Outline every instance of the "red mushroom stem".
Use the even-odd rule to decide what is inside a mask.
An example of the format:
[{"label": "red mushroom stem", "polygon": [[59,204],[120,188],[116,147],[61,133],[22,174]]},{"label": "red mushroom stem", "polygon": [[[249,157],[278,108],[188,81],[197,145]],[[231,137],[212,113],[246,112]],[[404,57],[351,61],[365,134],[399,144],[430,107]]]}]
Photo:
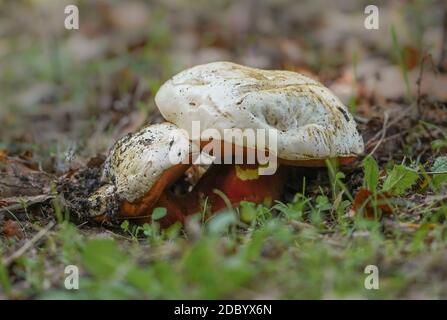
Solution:
[{"label": "red mushroom stem", "polygon": [[[286,167],[279,166],[274,174],[270,175],[259,175],[259,164],[224,164],[217,163],[212,165],[199,181],[192,191],[182,196],[177,196],[169,191],[165,191],[163,195],[155,206],[166,207],[168,210],[168,214],[161,223],[165,223],[170,224],[175,220],[183,222],[185,217],[202,211],[205,200],[206,198],[207,212],[212,214],[228,206],[221,195],[222,192],[227,198],[233,207],[237,207],[241,201],[250,201],[256,203],[272,204],[274,200],[279,200],[286,182]],[[235,163],[235,152],[243,152],[243,159],[247,160],[247,155],[250,150],[244,147],[240,147],[219,141],[215,141],[217,147],[211,149],[214,157],[221,160],[232,160],[228,162]],[[211,142],[201,142],[202,149]],[[221,193],[216,192],[218,189]]]},{"label": "red mushroom stem", "polygon": [[[212,214],[226,207],[225,201],[219,194],[215,192],[216,189],[222,192],[228,199],[233,206],[238,206],[241,201],[249,201],[257,203],[271,203],[275,200],[279,200],[286,181],[285,171],[283,167],[278,168],[277,172],[272,175],[268,175],[249,177],[244,177],[244,175],[248,176],[259,169],[257,165],[238,165],[223,164],[219,165],[213,165],[202,178],[196,186],[191,194],[187,196],[188,202],[191,201],[187,206],[187,214],[191,214],[196,212],[201,209],[197,199],[203,199],[208,198],[207,202],[208,203]],[[251,173],[246,174],[247,171]]]}]

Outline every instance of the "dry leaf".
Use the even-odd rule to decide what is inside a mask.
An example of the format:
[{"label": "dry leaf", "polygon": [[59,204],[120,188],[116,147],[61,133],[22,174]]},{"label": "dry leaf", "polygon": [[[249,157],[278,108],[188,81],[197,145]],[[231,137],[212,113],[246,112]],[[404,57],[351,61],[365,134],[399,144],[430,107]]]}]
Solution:
[{"label": "dry leaf", "polygon": [[18,222],[14,220],[6,220],[3,226],[2,233],[8,238],[17,237],[15,238],[22,239],[24,236],[23,232]]},{"label": "dry leaf", "polygon": [[20,196],[32,196],[46,194],[49,190],[52,180],[52,176],[42,171],[37,171],[37,164],[32,161],[30,161],[18,158],[7,157],[4,153],[0,153],[0,198],[6,198]]},{"label": "dry leaf", "polygon": [[[355,197],[353,205],[353,208],[357,214],[360,210],[364,210],[364,216],[370,218],[374,218],[373,198],[372,200],[373,193],[369,190],[365,188],[361,188],[357,193]],[[386,200],[390,198],[390,195],[386,193],[382,193],[377,195],[377,206],[383,213],[388,215],[392,213],[392,209],[388,204]]]},{"label": "dry leaf", "polygon": [[7,151],[5,150],[0,150],[0,163],[3,162],[3,163],[6,162],[6,161],[8,157]]}]

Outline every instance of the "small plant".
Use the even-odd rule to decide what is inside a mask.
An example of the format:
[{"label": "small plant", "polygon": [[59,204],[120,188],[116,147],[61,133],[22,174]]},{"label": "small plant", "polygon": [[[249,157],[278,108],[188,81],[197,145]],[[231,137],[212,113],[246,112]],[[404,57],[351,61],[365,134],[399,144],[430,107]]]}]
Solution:
[{"label": "small plant", "polygon": [[447,183],[447,156],[441,156],[437,158],[436,159],[431,168],[432,173],[433,175],[432,182],[434,189],[438,190],[441,186],[443,184]]},{"label": "small plant", "polygon": [[383,192],[387,192],[397,196],[402,195],[405,191],[413,186],[416,182],[419,176],[418,172],[412,169],[402,165],[395,165],[390,173],[387,177],[383,185],[382,190]]},{"label": "small plant", "polygon": [[157,221],[163,218],[167,213],[167,209],[160,207],[154,209],[152,213],[151,218],[152,222],[150,224],[146,223],[141,226],[135,225],[131,225],[128,220],[123,221],[123,222],[120,226],[122,230],[130,235],[133,239],[137,239],[142,232],[145,237],[161,238],[160,227]]},{"label": "small plant", "polygon": [[321,225],[324,220],[323,213],[328,212],[332,209],[332,205],[330,202],[328,197],[324,195],[319,195],[318,197],[317,195],[315,202],[316,202],[314,207],[312,207],[310,215],[310,219],[313,225]]},{"label": "small plant", "polygon": [[306,210],[310,205],[310,199],[305,197],[305,195],[301,193],[297,193],[294,197],[293,201],[289,203],[285,204],[279,201],[273,208],[277,210],[282,214],[289,220],[296,220],[300,221],[303,220],[303,216]]},{"label": "small plant", "polygon": [[370,155],[363,161],[364,173],[364,179],[363,186],[357,193],[353,205],[354,209],[359,212],[364,212],[365,216],[378,218],[380,213],[392,214],[392,208],[390,205],[390,201],[392,197],[401,195],[415,184],[419,176],[418,172],[410,168],[403,165],[394,165],[381,187],[379,187],[380,175],[378,164]]},{"label": "small plant", "polygon": [[134,239],[136,239],[138,236],[138,232],[139,230],[137,226],[133,225],[132,226],[128,220],[124,220],[121,224],[120,227],[123,232],[127,233]]},{"label": "small plant", "polygon": [[239,212],[241,221],[245,223],[250,223],[256,220],[258,213],[256,204],[252,202],[246,201],[241,201],[240,203]]},{"label": "small plant", "polygon": [[431,146],[433,150],[438,151],[443,149],[447,149],[447,138],[443,138],[445,139],[437,139],[433,141],[432,140]]}]

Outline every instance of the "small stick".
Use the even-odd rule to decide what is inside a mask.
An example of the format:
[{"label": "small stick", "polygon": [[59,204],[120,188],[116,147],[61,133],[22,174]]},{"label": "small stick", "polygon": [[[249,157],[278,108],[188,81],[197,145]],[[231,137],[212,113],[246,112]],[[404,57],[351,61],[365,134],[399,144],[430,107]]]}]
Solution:
[{"label": "small stick", "polygon": [[54,227],[55,223],[56,222],[50,222],[45,228],[40,230],[35,236],[24,244],[24,245],[3,261],[3,264],[7,267],[15,260],[21,256],[27,251],[34,246],[35,242],[36,243],[47,234],[50,229]]},{"label": "small stick", "polygon": [[422,93],[421,95],[421,90],[423,78],[424,68],[424,64],[426,63],[427,59],[430,63],[434,72],[436,73],[436,69],[431,54],[425,54],[422,58],[420,64],[419,74],[418,78],[416,82],[417,86],[417,103],[416,103],[418,115],[420,118],[421,114],[420,104]]},{"label": "small stick", "polygon": [[[410,111],[411,110],[410,108],[406,108],[403,112],[399,113],[401,114],[395,118],[389,123],[388,127],[390,127],[395,124],[402,120],[402,119],[406,117],[406,116]],[[370,139],[369,140],[366,144],[366,146],[369,146],[376,140],[381,136],[382,131],[380,131],[376,133],[376,135]]]},{"label": "small stick", "polygon": [[421,110],[420,106],[421,98],[421,91],[423,76],[423,72],[426,55],[425,57],[425,54],[421,60],[420,65],[419,74],[418,78],[416,82],[417,86],[417,100],[416,104],[417,108],[418,116],[421,116]]},{"label": "small stick", "polygon": [[[21,198],[19,197],[0,199],[0,201],[3,201],[7,203],[12,202],[17,202],[8,206],[2,207],[0,205],[0,213],[5,212],[9,213],[10,211],[14,211],[22,209],[26,206],[28,207],[32,205],[44,202],[50,199],[54,198],[54,196],[49,195],[45,194],[41,194],[43,195],[24,197]],[[19,203],[19,200],[23,200],[22,203]]]},{"label": "small stick", "polygon": [[[398,138],[402,135],[401,131],[400,133],[397,133],[393,135],[387,137],[383,139],[382,143],[391,140]],[[368,147],[372,147],[376,145],[379,141],[374,141],[376,142],[372,142],[368,144]]]},{"label": "small stick", "polygon": [[388,112],[384,112],[384,122],[383,124],[381,136],[378,142],[373,149],[368,155],[368,156],[372,156],[381,144],[385,138],[386,136],[386,132],[388,127],[388,121],[389,117]]}]

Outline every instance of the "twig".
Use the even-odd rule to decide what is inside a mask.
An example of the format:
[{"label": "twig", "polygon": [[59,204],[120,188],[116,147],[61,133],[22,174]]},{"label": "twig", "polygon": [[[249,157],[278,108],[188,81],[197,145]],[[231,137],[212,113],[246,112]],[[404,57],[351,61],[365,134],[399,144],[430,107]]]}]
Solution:
[{"label": "twig", "polygon": [[28,250],[34,246],[37,242],[47,234],[49,230],[54,227],[55,223],[56,222],[50,222],[45,228],[40,230],[35,236],[24,244],[24,245],[3,261],[4,266],[8,267],[12,262],[21,256]]},{"label": "twig", "polygon": [[430,63],[434,72],[436,73],[436,68],[433,61],[431,54],[424,54],[421,60],[418,78],[416,82],[417,86],[417,103],[416,103],[418,115],[419,117],[421,116],[421,112],[420,105],[422,95],[421,92],[422,82],[423,80],[424,66],[427,59]]},{"label": "twig", "polygon": [[418,115],[419,117],[421,114],[420,102],[421,100],[421,91],[423,76],[423,72],[426,55],[424,55],[421,60],[420,65],[419,74],[418,78],[416,82],[417,86],[417,101],[416,103]]},{"label": "twig", "polygon": [[384,114],[384,121],[383,126],[381,132],[381,136],[378,142],[373,149],[368,155],[368,156],[372,156],[381,144],[385,138],[387,129],[388,127],[388,121],[389,117],[388,112],[385,111]]},{"label": "twig", "polygon": [[424,172],[424,174],[429,174],[433,175],[442,174],[447,174],[447,171],[439,171],[435,172]]},{"label": "twig", "polygon": [[50,199],[54,198],[54,196],[53,196],[45,194],[41,195],[24,197],[21,198],[19,197],[0,199],[1,200],[7,203],[17,201],[23,199],[23,203],[15,203],[5,207],[0,207],[0,213],[5,212],[10,213],[8,212],[15,211],[21,209],[23,209],[25,204],[28,207],[32,205],[44,202]]},{"label": "twig", "polygon": [[[425,207],[423,206],[427,206],[427,208],[433,207],[434,205],[447,199],[447,195],[443,195],[441,196],[434,196],[428,197],[426,198],[424,203],[419,204],[411,208],[409,208],[409,211],[412,212],[418,210],[419,212],[419,209]],[[431,201],[433,203],[427,203],[427,201]]]},{"label": "twig", "polygon": [[128,241],[133,241],[134,239],[127,237],[126,236],[115,233],[113,231],[106,229],[105,232],[110,234],[116,237],[118,237],[124,239]]},{"label": "twig", "polygon": [[[410,108],[406,108],[403,112],[400,113],[400,115],[391,121],[389,122],[388,127],[390,127],[397,123],[407,116],[407,115],[411,110]],[[381,136],[382,131],[378,131],[375,136],[370,139],[366,144],[368,146],[369,146],[376,140]]]},{"label": "twig", "polygon": [[[390,136],[388,136],[381,141],[383,144],[383,142],[387,142],[387,141],[395,139],[401,136],[402,134],[402,132],[400,132],[395,134],[394,134]],[[377,141],[375,142],[368,143],[368,147],[376,146],[379,141]]]}]

